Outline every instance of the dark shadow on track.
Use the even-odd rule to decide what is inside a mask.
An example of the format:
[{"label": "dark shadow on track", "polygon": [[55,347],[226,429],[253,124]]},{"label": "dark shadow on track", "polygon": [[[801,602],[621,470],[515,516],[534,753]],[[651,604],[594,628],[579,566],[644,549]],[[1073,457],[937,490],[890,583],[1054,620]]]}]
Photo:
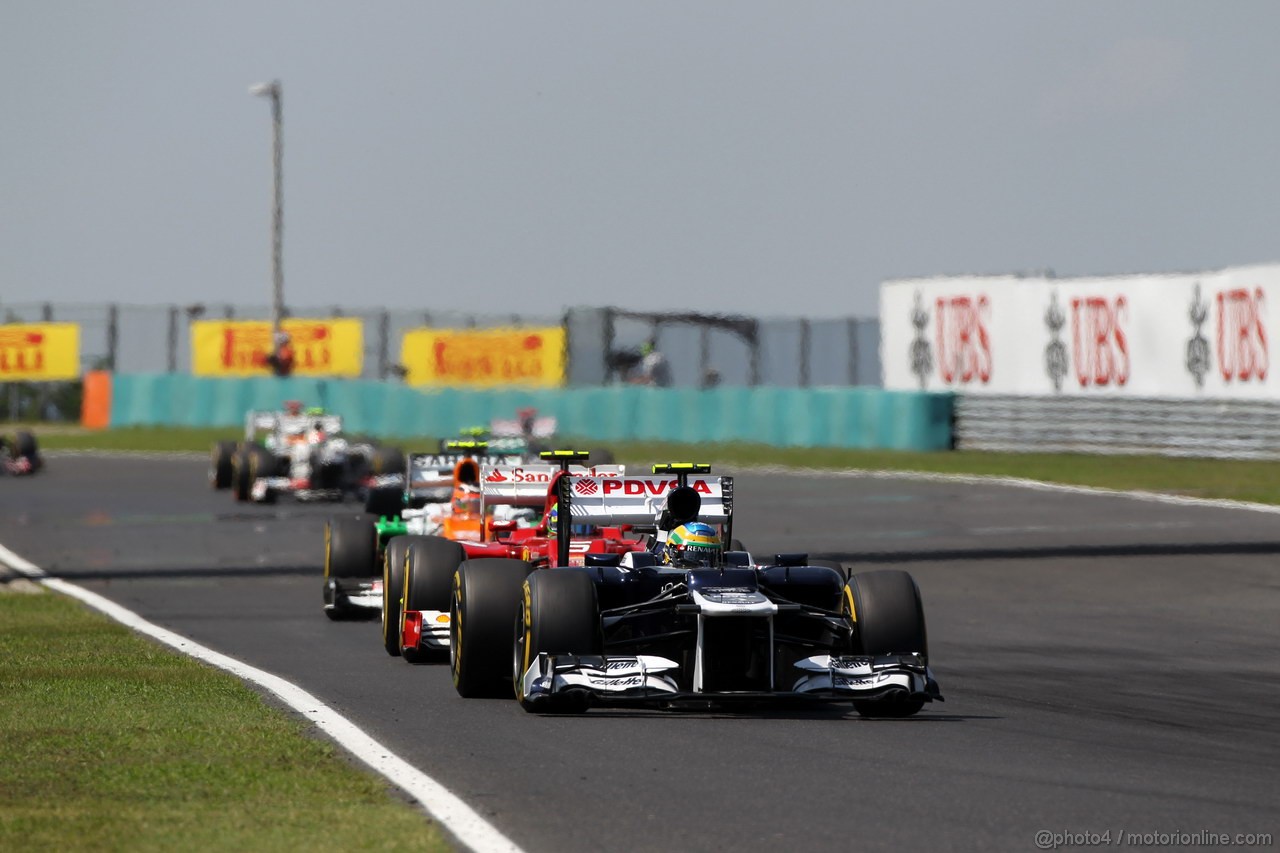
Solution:
[{"label": "dark shadow on track", "polygon": [[73,570],[44,569],[45,577],[70,582],[124,580],[189,580],[195,578],[217,578],[250,577],[256,578],[302,576],[315,578],[319,582],[322,578],[322,568],[316,565],[300,566],[273,566],[232,566],[228,567],[198,566],[188,568],[138,569],[97,569]]}]

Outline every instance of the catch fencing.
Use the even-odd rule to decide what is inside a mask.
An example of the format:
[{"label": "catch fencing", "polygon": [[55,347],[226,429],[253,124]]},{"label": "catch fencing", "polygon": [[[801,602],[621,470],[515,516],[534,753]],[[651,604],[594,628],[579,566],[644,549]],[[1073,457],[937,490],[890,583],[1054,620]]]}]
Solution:
[{"label": "catch fencing", "polygon": [[[567,345],[566,386],[589,387],[625,382],[643,344],[651,340],[667,359],[674,387],[765,386],[786,388],[880,386],[879,323],[874,319],[761,318],[702,314],[633,312],[615,308],[575,308],[558,315],[539,315],[323,306],[291,306],[285,315],[304,318],[356,318],[364,321],[362,379],[396,380],[403,376],[400,348],[405,333],[412,329],[565,328]],[[108,303],[0,303],[0,323],[72,322],[80,325],[82,369],[129,373],[191,373],[191,323],[200,320],[269,320],[269,306],[223,304],[139,305]],[[0,419],[73,419],[78,416],[78,383],[9,383],[5,393],[0,393]]]}]

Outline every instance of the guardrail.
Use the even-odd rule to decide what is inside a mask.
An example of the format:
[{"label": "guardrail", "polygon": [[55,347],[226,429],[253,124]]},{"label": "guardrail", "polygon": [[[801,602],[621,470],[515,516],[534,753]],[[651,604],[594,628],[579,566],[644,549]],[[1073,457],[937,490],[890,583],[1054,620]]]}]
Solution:
[{"label": "guardrail", "polygon": [[249,409],[277,409],[285,399],[296,399],[343,415],[347,431],[382,436],[448,436],[467,426],[513,416],[518,408],[532,407],[557,418],[561,435],[604,441],[659,441],[689,443],[740,441],[783,447],[830,447],[940,451],[951,447],[952,394],[892,391],[875,388],[658,388],[622,385],[590,388],[466,390],[450,389],[427,391],[388,382],[289,378],[211,379],[168,373],[111,375],[108,409],[110,426],[238,426]]},{"label": "guardrail", "polygon": [[1149,454],[1171,456],[1274,459],[1280,457],[1280,402],[1264,401],[1131,398],[1032,397],[961,394],[955,400],[955,445],[957,449],[1011,452],[1073,452],[1097,454]]}]

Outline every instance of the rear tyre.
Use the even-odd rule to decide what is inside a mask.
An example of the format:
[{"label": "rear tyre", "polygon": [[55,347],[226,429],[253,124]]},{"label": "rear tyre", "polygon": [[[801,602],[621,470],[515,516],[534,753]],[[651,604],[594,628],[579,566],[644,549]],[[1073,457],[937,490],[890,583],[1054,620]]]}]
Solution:
[{"label": "rear tyre", "polygon": [[[850,574],[848,589],[853,602],[856,624],[855,646],[858,654],[868,656],[917,653],[928,662],[927,634],[922,602],[917,585],[908,573],[895,569]],[[925,701],[902,695],[883,699],[854,701],[854,705],[859,714],[865,717],[908,717],[920,711]]]},{"label": "rear tyre", "polygon": [[[402,611],[449,611],[453,576],[457,568],[466,558],[466,552],[458,543],[436,536],[414,537],[409,544],[405,569]],[[402,649],[402,655],[410,664],[442,659],[444,650],[425,648],[414,650]]]},{"label": "rear tyre", "polygon": [[573,693],[545,698],[534,704],[524,693],[523,678],[538,653],[586,655],[601,655],[603,644],[595,584],[586,573],[574,571],[541,571],[530,574],[525,580],[516,627],[512,670],[515,696],[525,710],[531,712],[578,713],[586,710],[590,698],[584,693]]},{"label": "rear tyre", "polygon": [[462,697],[511,696],[512,646],[515,640],[515,627],[524,580],[532,569],[530,564],[519,560],[488,558],[464,561],[458,568],[453,577],[450,612],[450,667],[455,688]]},{"label": "rear tyre", "polygon": [[365,511],[373,516],[398,517],[405,506],[405,490],[395,486],[369,488],[365,501]]},{"label": "rear tyre", "polygon": [[380,447],[374,449],[372,462],[373,474],[378,475],[404,474],[406,470],[406,458],[404,453],[401,449],[392,447]]},{"label": "rear tyre", "polygon": [[383,575],[382,635],[384,647],[388,654],[397,657],[401,655],[401,643],[403,623],[402,597],[404,588],[404,568],[411,537],[405,536],[397,536],[390,539],[385,549],[382,569]]},{"label": "rear tyre", "polygon": [[837,572],[842,582],[847,582],[850,572],[838,561],[822,559],[811,559],[810,564],[814,566],[821,566],[829,568]]},{"label": "rear tyre", "polygon": [[216,490],[228,489],[232,485],[233,467],[233,460],[236,450],[236,443],[231,441],[219,441],[212,446],[208,476],[211,487]]},{"label": "rear tyre", "polygon": [[38,447],[34,434],[28,431],[18,431],[15,435],[14,450],[17,457],[26,457],[34,466],[38,457]]}]

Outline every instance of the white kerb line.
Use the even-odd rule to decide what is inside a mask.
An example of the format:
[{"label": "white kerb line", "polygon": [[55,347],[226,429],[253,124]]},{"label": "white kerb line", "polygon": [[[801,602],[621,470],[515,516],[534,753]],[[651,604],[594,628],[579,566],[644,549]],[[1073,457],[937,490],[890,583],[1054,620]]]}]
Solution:
[{"label": "white kerb line", "polygon": [[179,651],[266,689],[309,720],[351,754],[413,798],[455,838],[476,853],[524,853],[521,849],[448,789],[398,756],[313,695],[282,678],[215,651],[147,621],[137,614],[99,595],[67,582],[50,577],[38,567],[0,544],[0,562],[52,590],[76,599],[137,632],[146,635]]}]

